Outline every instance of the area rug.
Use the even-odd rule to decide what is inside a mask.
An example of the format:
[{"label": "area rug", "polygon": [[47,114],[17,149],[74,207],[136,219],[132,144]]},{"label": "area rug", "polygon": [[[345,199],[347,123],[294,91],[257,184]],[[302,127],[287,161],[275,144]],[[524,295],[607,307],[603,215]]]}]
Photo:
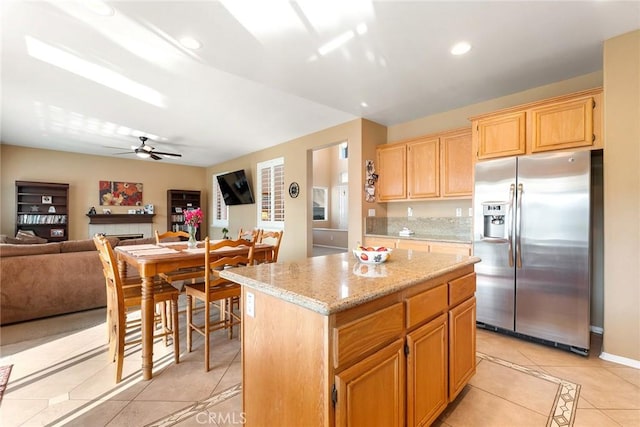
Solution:
[{"label": "area rug", "polygon": [[477,352],[477,357],[524,373],[558,385],[555,399],[550,411],[546,427],[568,427],[573,426],[575,418],[580,390],[580,385],[557,377],[503,360],[483,353]]},{"label": "area rug", "polygon": [[2,398],[7,385],[12,368],[13,365],[8,365],[6,366],[1,366],[0,369],[0,403],[2,400]]}]

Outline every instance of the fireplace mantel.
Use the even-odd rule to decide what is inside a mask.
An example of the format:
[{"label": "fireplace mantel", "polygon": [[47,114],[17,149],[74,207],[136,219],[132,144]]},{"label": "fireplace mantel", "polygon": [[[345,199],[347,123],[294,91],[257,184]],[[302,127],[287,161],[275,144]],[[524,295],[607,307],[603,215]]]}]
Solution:
[{"label": "fireplace mantel", "polygon": [[153,223],[153,218],[155,214],[95,214],[91,215],[87,214],[90,220],[89,224],[138,224]]}]

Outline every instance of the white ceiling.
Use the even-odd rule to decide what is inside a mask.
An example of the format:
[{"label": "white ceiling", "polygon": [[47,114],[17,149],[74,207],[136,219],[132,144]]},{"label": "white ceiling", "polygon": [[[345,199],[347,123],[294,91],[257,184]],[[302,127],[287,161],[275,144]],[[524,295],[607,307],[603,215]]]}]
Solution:
[{"label": "white ceiling", "polygon": [[[206,167],[362,116],[387,126],[602,69],[602,41],[640,27],[640,1],[536,1],[490,2],[424,1],[312,0],[284,3],[273,0],[259,0],[258,4],[269,4],[269,11],[252,10],[262,28],[250,31],[219,1],[108,1],[116,12],[106,17],[92,13],[79,1],[28,1],[2,0],[2,82],[1,141],[7,144],[110,156],[138,144],[137,135],[149,135],[156,150],[182,153],[182,159],[161,161]],[[350,30],[354,37],[339,48],[323,56],[317,53],[322,45]],[[449,52],[451,45],[465,39],[474,46],[466,56],[453,57]],[[186,34],[200,40],[202,47],[191,52],[176,41]],[[276,16],[267,16],[279,3],[285,8]],[[364,22],[368,31],[360,35],[355,29]],[[328,18],[319,17],[318,12],[328,12]],[[132,153],[119,157],[136,159]],[[277,21],[287,15],[290,21]]]}]

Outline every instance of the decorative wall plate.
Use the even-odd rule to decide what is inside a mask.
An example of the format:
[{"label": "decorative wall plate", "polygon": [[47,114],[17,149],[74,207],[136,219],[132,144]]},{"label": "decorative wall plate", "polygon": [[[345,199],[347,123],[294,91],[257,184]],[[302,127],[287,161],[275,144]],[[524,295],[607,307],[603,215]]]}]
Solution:
[{"label": "decorative wall plate", "polygon": [[289,193],[290,197],[295,198],[297,198],[300,190],[299,185],[297,182],[292,182],[289,187]]}]

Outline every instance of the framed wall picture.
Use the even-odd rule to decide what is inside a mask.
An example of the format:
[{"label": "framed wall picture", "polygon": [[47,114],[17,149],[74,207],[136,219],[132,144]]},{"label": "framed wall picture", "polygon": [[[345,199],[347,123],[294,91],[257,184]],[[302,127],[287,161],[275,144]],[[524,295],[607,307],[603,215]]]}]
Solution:
[{"label": "framed wall picture", "polygon": [[50,232],[50,236],[53,237],[64,237],[64,229],[51,229]]},{"label": "framed wall picture", "polygon": [[52,196],[48,195],[43,195],[41,198],[42,204],[52,204]]}]

